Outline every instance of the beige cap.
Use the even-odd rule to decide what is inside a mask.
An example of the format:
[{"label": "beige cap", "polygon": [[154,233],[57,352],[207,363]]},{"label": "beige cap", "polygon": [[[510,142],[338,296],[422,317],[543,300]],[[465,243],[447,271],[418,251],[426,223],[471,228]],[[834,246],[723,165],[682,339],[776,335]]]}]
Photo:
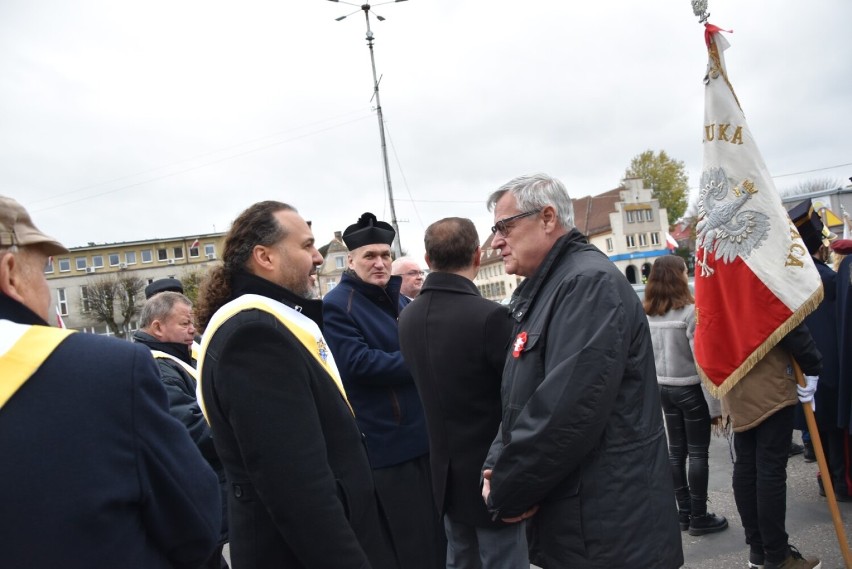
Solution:
[{"label": "beige cap", "polygon": [[15,245],[24,246],[41,245],[46,255],[55,255],[69,252],[67,248],[53,238],[44,234],[35,226],[26,210],[14,199],[4,196],[0,196],[0,247],[5,248]]}]

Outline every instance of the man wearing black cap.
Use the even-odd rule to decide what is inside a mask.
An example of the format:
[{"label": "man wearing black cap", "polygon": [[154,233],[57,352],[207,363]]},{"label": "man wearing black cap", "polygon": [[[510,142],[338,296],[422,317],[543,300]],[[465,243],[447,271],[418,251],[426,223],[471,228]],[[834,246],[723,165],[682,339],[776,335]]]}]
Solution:
[{"label": "man wearing black cap", "polygon": [[219,537],[221,510],[217,479],[181,424],[169,415],[166,395],[148,348],[110,338],[48,327],[50,294],[43,270],[48,255],[68,254],[67,249],[35,227],[25,209],[13,199],[0,196],[0,457],[0,501],[4,513],[0,517],[3,565],[10,567],[170,568],[200,566],[212,553]]},{"label": "man wearing black cap", "polygon": [[146,299],[149,299],[155,295],[162,292],[174,292],[182,294],[185,292],[181,283],[178,279],[169,277],[167,278],[156,280],[146,286],[144,291]]},{"label": "man wearing black cap", "polygon": [[378,494],[389,523],[402,569],[444,567],[445,553],[438,515],[432,501],[428,454],[428,441],[423,410],[412,376],[401,355],[398,336],[397,319],[401,310],[408,301],[400,296],[401,277],[391,275],[391,247],[396,233],[389,224],[378,220],[373,213],[364,213],[357,222],[344,231],[342,238],[349,250],[347,270],[336,287],[324,297],[323,316],[326,337],[336,360],[359,425],[365,436]]},{"label": "man wearing black cap", "polygon": [[[827,459],[837,501],[850,501],[845,479],[844,440],[843,429],[838,428],[838,409],[839,365],[837,307],[837,274],[825,263],[822,253],[828,250],[824,245],[824,225],[809,199],[790,210],[789,215],[796,226],[813,260],[822,281],[824,293],[823,300],[817,308],[805,318],[804,322],[810,330],[817,347],[823,356],[823,366],[815,395],[816,407],[814,414]],[[807,427],[800,406],[797,410],[796,428],[805,431]],[[820,493],[825,494],[819,477]]]}]

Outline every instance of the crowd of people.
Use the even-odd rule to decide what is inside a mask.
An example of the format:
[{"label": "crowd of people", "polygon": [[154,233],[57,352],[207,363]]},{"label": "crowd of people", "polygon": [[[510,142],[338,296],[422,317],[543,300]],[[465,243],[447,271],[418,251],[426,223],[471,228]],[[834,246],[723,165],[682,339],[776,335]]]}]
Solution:
[{"label": "crowd of people", "polygon": [[[292,205],[276,201],[257,202],[238,215],[227,234],[221,261],[204,279],[194,305],[175,278],[152,282],[132,343],[49,327],[50,295],[42,267],[49,256],[68,252],[60,242],[40,231],[18,201],[0,196],[0,477],[2,565],[12,567],[226,568],[225,543],[236,569],[265,567],[355,569],[506,569],[596,567],[674,569],[684,564],[681,531],[698,536],[728,529],[727,518],[708,511],[709,446],[712,426],[733,430],[735,501],[749,549],[749,568],[819,568],[789,544],[785,524],[785,470],[799,402],[816,405],[820,436],[826,443],[833,490],[840,501],[851,495],[849,355],[849,258],[829,269],[823,227],[811,209],[791,214],[821,273],[826,294],[818,310],[784,338],[719,403],[703,389],[692,353],[695,311],[685,263],[678,255],[662,256],[653,264],[643,302],[611,261],[575,228],[571,200],[561,181],[539,174],[512,179],[486,198],[494,217],[491,246],[501,254],[507,273],[525,277],[507,307],[483,298],[474,283],[482,255],[476,228],[468,218],[450,217],[431,223],[424,235],[426,269],[415,258],[392,259],[393,227],[367,211],[341,234],[349,255],[340,283],[322,299],[313,298],[316,268],[323,262],[309,225]],[[790,371],[793,359],[806,372],[807,386],[797,388]]]}]

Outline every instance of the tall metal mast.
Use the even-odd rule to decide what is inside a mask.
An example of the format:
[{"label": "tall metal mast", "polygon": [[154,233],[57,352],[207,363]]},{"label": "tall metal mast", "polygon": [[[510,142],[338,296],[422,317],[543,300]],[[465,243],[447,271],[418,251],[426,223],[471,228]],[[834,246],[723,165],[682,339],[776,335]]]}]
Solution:
[{"label": "tall metal mast", "polygon": [[[383,116],[379,90],[379,81],[377,77],[373,45],[373,35],[370,24],[371,5],[365,3],[355,12],[336,18],[337,22],[359,11],[364,11],[367,30],[366,35],[367,44],[369,49],[374,87],[374,95],[378,120],[383,163],[391,216],[391,224],[396,234],[392,247],[394,258],[402,257],[401,248],[400,233],[395,208],[389,165]],[[405,1],[407,0],[393,0],[389,2],[384,2],[378,5]],[[383,16],[373,13],[379,21],[384,21]],[[357,6],[348,2],[340,2],[340,0],[328,0],[333,2],[337,2]]]}]

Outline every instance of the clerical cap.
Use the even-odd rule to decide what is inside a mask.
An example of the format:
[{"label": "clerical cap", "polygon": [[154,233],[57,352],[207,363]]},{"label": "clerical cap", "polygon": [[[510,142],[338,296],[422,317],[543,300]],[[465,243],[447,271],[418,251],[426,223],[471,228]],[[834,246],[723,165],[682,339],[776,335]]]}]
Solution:
[{"label": "clerical cap", "polygon": [[20,203],[10,197],[0,196],[0,248],[8,248],[12,246],[30,246],[39,245],[46,255],[56,255],[68,253],[68,249],[55,239],[43,233],[34,225],[29,214]]},{"label": "clerical cap", "polygon": [[377,220],[376,216],[372,213],[366,212],[359,218],[358,222],[346,228],[342,236],[342,238],[346,246],[350,251],[366,245],[377,244],[383,244],[392,245],[396,234],[392,226],[385,222]]},{"label": "clerical cap", "polygon": [[145,287],[145,297],[148,299],[157,294],[163,292],[177,292],[183,294],[184,290],[180,281],[175,278],[165,278],[154,281]]},{"label": "clerical cap", "polygon": [[824,227],[821,219],[818,214],[814,209],[810,198],[798,204],[787,212],[795,225],[805,244],[808,250],[811,255],[815,254],[819,249],[823,242],[823,231]]}]

